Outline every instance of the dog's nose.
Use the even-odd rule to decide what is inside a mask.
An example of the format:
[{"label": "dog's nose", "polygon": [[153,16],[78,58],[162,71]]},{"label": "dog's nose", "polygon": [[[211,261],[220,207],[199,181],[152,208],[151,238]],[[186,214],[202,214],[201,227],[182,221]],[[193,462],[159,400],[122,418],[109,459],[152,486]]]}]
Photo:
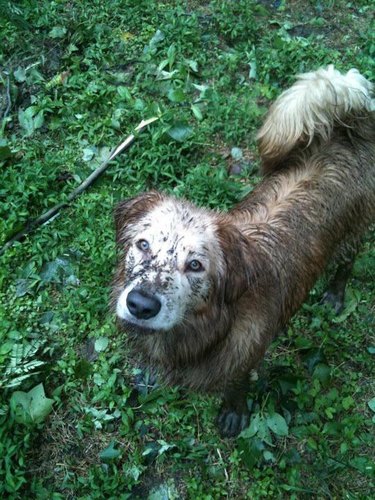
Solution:
[{"label": "dog's nose", "polygon": [[149,319],[155,317],[161,309],[161,303],[158,298],[143,291],[138,290],[134,289],[135,290],[130,291],[127,297],[126,301],[129,312],[138,319]]}]

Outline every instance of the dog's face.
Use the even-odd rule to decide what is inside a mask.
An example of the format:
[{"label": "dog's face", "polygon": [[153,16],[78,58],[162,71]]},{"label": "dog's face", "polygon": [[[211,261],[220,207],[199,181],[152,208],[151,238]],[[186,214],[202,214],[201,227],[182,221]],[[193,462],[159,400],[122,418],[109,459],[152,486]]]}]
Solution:
[{"label": "dog's face", "polygon": [[[241,271],[242,265],[241,243],[240,236],[233,232],[229,226],[218,224],[218,215],[198,208],[185,201],[170,198],[156,192],[150,192],[119,204],[115,213],[118,245],[122,254],[115,282],[114,294],[117,317],[132,331],[143,332],[167,331],[181,324],[188,324],[191,317],[203,314],[213,298],[217,301],[232,301],[240,292],[246,273]],[[236,238],[236,242],[229,241]]]},{"label": "dog's face", "polygon": [[215,286],[215,277],[221,274],[222,262],[222,252],[215,236],[215,227],[210,214],[187,203],[171,198],[163,197],[157,193],[149,193],[118,205],[116,212],[116,220],[119,246],[125,249],[123,260],[118,264],[123,267],[123,282],[119,284],[116,312],[119,318],[139,330],[169,330],[187,319],[191,313],[198,314],[205,308]]}]

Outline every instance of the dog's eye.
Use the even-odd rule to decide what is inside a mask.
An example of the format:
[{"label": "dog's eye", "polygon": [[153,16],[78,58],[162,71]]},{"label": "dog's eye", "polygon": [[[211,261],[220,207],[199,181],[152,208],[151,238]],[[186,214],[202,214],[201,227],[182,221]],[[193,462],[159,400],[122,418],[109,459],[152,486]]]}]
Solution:
[{"label": "dog's eye", "polygon": [[137,248],[144,252],[148,251],[150,249],[150,245],[149,244],[146,240],[142,239],[136,242],[136,244]]},{"label": "dog's eye", "polygon": [[187,264],[187,270],[189,271],[198,272],[203,270],[203,268],[202,264],[198,260],[194,259]]}]

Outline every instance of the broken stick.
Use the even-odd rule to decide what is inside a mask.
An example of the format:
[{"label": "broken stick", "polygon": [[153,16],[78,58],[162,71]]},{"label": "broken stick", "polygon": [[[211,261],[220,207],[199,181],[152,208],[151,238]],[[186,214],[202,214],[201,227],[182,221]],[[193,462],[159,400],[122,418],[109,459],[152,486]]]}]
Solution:
[{"label": "broken stick", "polygon": [[[111,161],[120,153],[129,147],[135,140],[136,136],[132,133],[120,144],[113,149],[107,159],[93,172],[75,189],[69,194],[66,201],[59,203],[35,219],[27,223],[24,228],[9,239],[0,250],[0,255],[2,254],[16,242],[21,240],[35,229],[47,222],[59,213],[61,209],[66,208],[72,201],[92,184],[106,169]],[[135,128],[135,132],[141,132],[150,124],[158,120],[160,117],[153,117],[146,120],[142,120],[139,125]]]}]

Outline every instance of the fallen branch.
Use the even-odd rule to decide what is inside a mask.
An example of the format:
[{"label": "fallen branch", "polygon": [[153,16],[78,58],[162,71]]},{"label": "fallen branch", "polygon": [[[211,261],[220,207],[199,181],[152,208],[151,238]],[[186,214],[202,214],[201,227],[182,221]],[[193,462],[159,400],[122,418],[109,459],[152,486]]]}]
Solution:
[{"label": "fallen branch", "polygon": [[[56,205],[35,219],[27,223],[24,228],[9,239],[0,250],[0,255],[13,245],[14,242],[19,241],[38,227],[44,224],[56,216],[62,209],[67,207],[72,201],[92,184],[106,169],[111,161],[120,153],[131,146],[135,140],[136,136],[132,133],[119,145],[113,149],[108,158],[93,172],[75,189],[68,195],[67,200]],[[150,124],[159,119],[158,117],[153,117],[147,120],[142,120],[140,124],[136,127],[135,132],[141,132]]]}]

